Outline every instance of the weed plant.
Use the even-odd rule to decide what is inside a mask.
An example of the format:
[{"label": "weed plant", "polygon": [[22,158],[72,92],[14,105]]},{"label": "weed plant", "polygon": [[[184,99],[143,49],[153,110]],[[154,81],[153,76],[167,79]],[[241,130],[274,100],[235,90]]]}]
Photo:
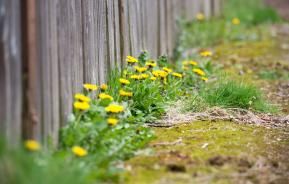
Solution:
[{"label": "weed plant", "polygon": [[260,90],[255,86],[241,81],[226,79],[224,79],[210,85],[204,86],[200,91],[200,95],[205,101],[205,102],[211,106],[218,106],[228,108],[235,108],[250,109],[255,110],[261,112],[274,112],[275,108],[266,101],[263,96]]}]

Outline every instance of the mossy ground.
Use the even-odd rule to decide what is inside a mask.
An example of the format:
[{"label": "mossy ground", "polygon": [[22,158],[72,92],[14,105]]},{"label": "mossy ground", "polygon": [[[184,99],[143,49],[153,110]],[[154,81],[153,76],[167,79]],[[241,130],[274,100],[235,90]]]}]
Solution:
[{"label": "mossy ground", "polygon": [[[259,182],[269,175],[273,175],[280,181],[287,181],[283,174],[289,171],[289,158],[286,156],[289,150],[289,141],[288,132],[276,129],[268,129],[260,127],[236,124],[231,122],[194,122],[189,124],[185,124],[171,128],[155,128],[157,139],[153,141],[148,149],[152,150],[151,155],[144,155],[133,158],[126,163],[126,168],[130,168],[124,176],[124,183],[135,183],[136,180],[139,183],[162,183],[166,181],[169,183],[191,183],[195,182],[210,183],[232,183],[238,181],[244,181]],[[256,171],[263,171],[264,173]]]},{"label": "mossy ground", "polygon": [[[289,130],[282,128],[267,128],[260,126],[238,124],[231,122],[195,122],[180,125],[170,128],[155,128],[156,136],[157,137],[143,153],[125,163],[125,167],[127,170],[123,176],[123,183],[136,183],[140,184],[153,183],[187,183],[279,183],[289,183]],[[253,83],[259,87],[266,94],[266,98],[279,106],[282,114],[287,115],[289,111],[289,99],[287,95],[289,94],[289,69],[288,40],[279,37],[273,38],[268,34],[259,40],[225,43],[217,45],[214,49],[215,51],[214,62],[220,66],[231,78],[242,78],[249,83]]]}]

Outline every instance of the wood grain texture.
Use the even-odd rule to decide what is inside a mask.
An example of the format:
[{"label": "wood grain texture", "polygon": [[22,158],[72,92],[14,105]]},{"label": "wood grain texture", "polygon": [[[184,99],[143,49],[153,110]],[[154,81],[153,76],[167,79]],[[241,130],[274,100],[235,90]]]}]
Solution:
[{"label": "wood grain texture", "polygon": [[14,145],[20,142],[21,134],[21,129],[22,107],[22,67],[21,48],[20,5],[20,0],[2,0],[0,3],[1,12],[0,10],[0,88],[1,86],[0,94],[1,96],[0,101],[1,105],[0,110],[0,131],[3,136],[7,138],[9,144]]},{"label": "wood grain texture", "polygon": [[99,64],[99,66],[97,70],[99,74],[99,83],[104,83],[105,81],[106,76],[107,72],[107,56],[108,52],[107,47],[108,49],[107,40],[107,29],[106,4],[106,0],[98,0],[97,2],[96,0],[97,6],[96,15],[97,16],[93,17],[97,19],[97,31],[96,29],[97,36],[96,34],[97,38],[98,58],[97,60]]},{"label": "wood grain texture", "polygon": [[211,10],[211,0],[203,0],[203,11],[206,17],[210,17],[212,13]]},{"label": "wood grain texture", "polygon": [[37,27],[38,23],[36,22],[38,15],[36,10],[38,9],[37,7],[36,0],[30,0],[23,3],[21,8],[22,12],[22,54],[23,74],[23,75],[27,76],[23,79],[23,109],[22,132],[22,137],[25,139],[40,139],[41,128],[40,117],[41,107],[40,82],[39,73],[40,75],[38,57],[37,59],[39,48],[38,44]]},{"label": "wood grain texture", "polygon": [[[58,52],[58,45],[56,44],[58,40],[57,25],[57,17],[55,16],[57,12],[57,1],[55,0],[50,0],[48,5],[49,9],[49,19],[50,23],[48,36],[50,48],[49,50],[50,60],[50,67],[51,71],[50,80],[51,81],[50,88],[51,97],[50,101],[51,105],[51,120],[50,124],[51,124],[49,127],[50,129],[47,136],[52,138],[53,144],[54,142],[55,146],[58,140],[58,133],[60,125],[60,115],[59,111],[60,109],[60,105],[59,100],[60,102],[59,85],[59,73]],[[45,114],[44,112],[43,117]]]},{"label": "wood grain texture", "polygon": [[153,58],[155,58],[158,56],[158,52],[159,48],[158,49],[159,42],[158,44],[159,32],[158,25],[159,21],[158,14],[158,0],[147,0],[145,4],[146,9],[146,13],[145,11],[147,17],[146,22],[146,28],[145,26],[146,32],[146,37],[147,49]]},{"label": "wood grain texture", "polygon": [[57,42],[58,44],[58,50],[59,76],[59,80],[60,102],[60,113],[61,125],[65,125],[68,114],[72,111],[72,94],[73,96],[72,87],[72,62],[71,58],[72,53],[71,46],[71,41],[72,37],[70,27],[70,22],[69,15],[70,17],[70,12],[69,8],[70,0],[62,0],[58,2],[57,14],[57,20],[58,24],[57,28],[58,38]]},{"label": "wood grain texture", "polygon": [[83,57],[84,82],[87,83],[91,83],[96,84],[99,80],[99,76],[97,70],[99,68],[98,59],[98,48],[97,31],[97,19],[94,18],[98,15],[96,11],[98,7],[98,5],[97,1],[89,0],[84,0],[82,3],[82,10],[83,26],[82,24],[83,32]]},{"label": "wood grain texture", "polygon": [[52,109],[51,105],[52,105],[51,100],[52,98],[50,90],[51,90],[51,61],[51,57],[49,53],[50,50],[49,45],[49,25],[50,27],[49,18],[49,7],[48,0],[44,2],[39,4],[39,9],[41,9],[42,10],[38,13],[42,20],[39,25],[39,40],[41,44],[40,46],[39,55],[40,69],[39,67],[40,73],[40,84],[38,90],[40,90],[41,99],[40,104],[41,102],[40,110],[41,108],[40,122],[41,126],[40,124],[41,129],[39,134],[41,137],[43,142],[47,142],[48,136],[50,132],[52,119],[51,120],[52,114]]}]

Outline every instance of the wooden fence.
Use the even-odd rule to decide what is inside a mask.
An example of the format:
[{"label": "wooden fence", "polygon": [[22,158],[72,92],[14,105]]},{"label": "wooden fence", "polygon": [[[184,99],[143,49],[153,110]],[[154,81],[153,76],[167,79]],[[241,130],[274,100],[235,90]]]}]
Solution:
[{"label": "wooden fence", "polygon": [[109,69],[116,66],[121,68],[126,55],[138,55],[141,50],[147,50],[154,57],[165,54],[172,55],[178,33],[178,26],[175,21],[181,17],[188,20],[193,19],[197,13],[201,12],[208,16],[218,14],[220,10],[221,0],[1,0],[0,5],[0,96],[0,132],[12,143],[16,143],[23,138],[34,138],[44,141],[51,140],[57,143],[59,127],[65,124],[67,117],[72,109],[73,94],[80,91],[84,82],[100,84],[104,82]]}]

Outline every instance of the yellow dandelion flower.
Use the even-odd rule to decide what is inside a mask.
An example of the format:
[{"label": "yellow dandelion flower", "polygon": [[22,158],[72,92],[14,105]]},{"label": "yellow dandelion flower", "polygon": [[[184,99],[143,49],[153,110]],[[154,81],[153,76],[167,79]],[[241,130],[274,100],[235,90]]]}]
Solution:
[{"label": "yellow dandelion flower", "polygon": [[195,61],[190,61],[189,64],[195,66],[197,66],[199,64]]},{"label": "yellow dandelion flower", "polygon": [[163,67],[163,70],[168,73],[171,73],[172,71],[172,69],[165,67]]},{"label": "yellow dandelion flower", "polygon": [[139,75],[131,75],[130,78],[133,79],[140,80],[141,78],[141,76]]},{"label": "yellow dandelion flower", "polygon": [[151,62],[146,62],[145,65],[149,67],[154,67],[158,65],[153,61],[149,61]]},{"label": "yellow dandelion flower", "polygon": [[197,69],[193,69],[193,72],[201,76],[205,76],[205,72],[203,70],[199,69],[195,68]]},{"label": "yellow dandelion flower", "polygon": [[136,58],[131,56],[127,56],[126,59],[127,62],[130,63],[137,63],[138,62],[138,58],[137,60]]},{"label": "yellow dandelion flower", "polygon": [[156,70],[152,71],[152,73],[155,77],[159,77],[160,70]]},{"label": "yellow dandelion flower", "polygon": [[198,13],[196,16],[197,20],[201,21],[205,19],[205,15],[202,13]]},{"label": "yellow dandelion flower", "polygon": [[115,104],[111,104],[105,108],[106,113],[107,112],[114,113],[119,113],[124,111],[124,107],[120,105]]},{"label": "yellow dandelion flower", "polygon": [[160,77],[162,78],[166,78],[168,75],[168,73],[164,71],[161,71],[159,74]]},{"label": "yellow dandelion flower", "polygon": [[98,86],[93,84],[84,84],[83,86],[86,90],[91,91],[96,91],[98,88]]},{"label": "yellow dandelion flower", "polygon": [[142,73],[146,71],[148,69],[146,67],[142,67],[137,66],[133,67],[135,68],[137,72]]},{"label": "yellow dandelion flower", "polygon": [[212,56],[212,52],[210,51],[203,51],[199,54],[203,57],[207,57]]},{"label": "yellow dandelion flower", "polygon": [[151,73],[156,77],[160,77],[163,78],[167,77],[168,73],[164,71],[160,70],[156,70]]},{"label": "yellow dandelion flower", "polygon": [[147,74],[141,74],[140,77],[142,79],[146,79],[150,76]]},{"label": "yellow dandelion flower", "polygon": [[120,121],[118,119],[114,118],[108,118],[107,121],[108,124],[112,126],[114,126]]},{"label": "yellow dandelion flower", "polygon": [[91,100],[91,99],[83,94],[79,93],[75,94],[74,98],[77,100],[82,101],[80,102],[85,102],[89,103]]},{"label": "yellow dandelion flower", "polygon": [[240,19],[237,18],[233,18],[232,20],[232,24],[237,25],[241,24],[240,23]]},{"label": "yellow dandelion flower", "polygon": [[120,78],[119,81],[121,84],[126,85],[130,84],[130,81],[126,79],[122,78]]},{"label": "yellow dandelion flower", "polygon": [[206,82],[208,81],[208,78],[206,77],[201,77],[202,80]]},{"label": "yellow dandelion flower", "polygon": [[87,110],[91,107],[90,106],[87,102],[81,102],[77,101],[75,102],[74,103],[74,108],[80,110]]},{"label": "yellow dandelion flower", "polygon": [[79,157],[83,157],[87,155],[88,153],[86,152],[88,151],[83,148],[79,146],[73,146],[72,148],[72,152],[75,153],[73,154]]},{"label": "yellow dandelion flower", "polygon": [[179,78],[182,78],[184,76],[182,74],[175,72],[173,72],[172,75]]},{"label": "yellow dandelion flower", "polygon": [[119,91],[120,96],[128,97],[132,97],[133,95],[133,93],[131,92],[129,92],[122,90]]},{"label": "yellow dandelion flower", "polygon": [[154,81],[158,78],[155,77],[151,77],[150,80]]},{"label": "yellow dandelion flower", "polygon": [[101,100],[103,100],[108,99],[112,101],[113,99],[113,97],[105,93],[101,93],[98,95]]},{"label": "yellow dandelion flower", "polygon": [[39,143],[37,141],[33,140],[26,140],[24,143],[25,148],[30,151],[39,151],[41,147]]},{"label": "yellow dandelion flower", "polygon": [[100,87],[101,90],[103,91],[107,90],[108,86],[106,84],[102,84]]}]

